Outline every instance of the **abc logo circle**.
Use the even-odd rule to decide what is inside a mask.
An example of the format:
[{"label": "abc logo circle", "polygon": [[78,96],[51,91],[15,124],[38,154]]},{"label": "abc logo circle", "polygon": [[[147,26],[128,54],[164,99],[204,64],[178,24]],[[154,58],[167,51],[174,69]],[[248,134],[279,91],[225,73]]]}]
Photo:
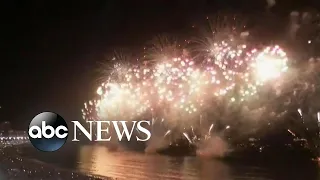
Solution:
[{"label": "abc logo circle", "polygon": [[41,151],[50,152],[56,151],[62,147],[65,143],[67,141],[68,135],[68,127],[66,121],[59,115],[55,113],[51,112],[43,112],[34,117],[30,123],[28,131],[29,139],[32,145],[36,148]]}]

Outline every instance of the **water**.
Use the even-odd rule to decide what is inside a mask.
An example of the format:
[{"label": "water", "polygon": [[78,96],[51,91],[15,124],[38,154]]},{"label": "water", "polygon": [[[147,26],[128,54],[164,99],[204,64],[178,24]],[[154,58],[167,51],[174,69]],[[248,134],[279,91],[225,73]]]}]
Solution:
[{"label": "water", "polygon": [[318,180],[318,166],[315,164],[298,164],[283,162],[277,162],[276,157],[274,164],[252,164],[245,162],[238,162],[228,163],[220,160],[204,159],[197,157],[172,157],[160,155],[151,155],[135,152],[111,152],[104,146],[94,145],[80,146],[76,145],[74,146],[66,146],[54,153],[46,153],[40,152],[30,147],[24,149],[24,156],[48,163],[53,164],[62,168],[66,168],[80,171],[84,173],[88,173],[112,177],[136,180],[150,180],[155,179],[174,180],[230,180],[234,179],[245,180]]}]

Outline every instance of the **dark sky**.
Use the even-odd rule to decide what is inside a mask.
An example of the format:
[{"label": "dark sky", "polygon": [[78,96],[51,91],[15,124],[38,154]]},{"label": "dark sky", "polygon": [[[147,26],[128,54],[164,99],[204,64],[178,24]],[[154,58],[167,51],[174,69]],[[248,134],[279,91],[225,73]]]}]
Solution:
[{"label": "dark sky", "polygon": [[[153,36],[163,32],[178,32],[189,28],[195,19],[205,17],[207,13],[212,13],[225,8],[233,8],[247,12],[254,11],[264,11],[265,0],[218,0],[214,1],[202,0],[139,0],[135,1],[131,0],[79,1],[16,1],[10,1],[2,2],[2,37],[0,75],[1,86],[0,93],[0,121],[11,121],[14,127],[21,129],[28,126],[29,122],[36,114],[46,110],[57,112],[67,120],[81,119],[81,109],[83,102],[91,98],[94,94],[97,83],[97,75],[98,63],[105,53],[118,47],[140,47]],[[287,10],[306,1],[288,4],[289,0],[279,1],[279,7]]]}]

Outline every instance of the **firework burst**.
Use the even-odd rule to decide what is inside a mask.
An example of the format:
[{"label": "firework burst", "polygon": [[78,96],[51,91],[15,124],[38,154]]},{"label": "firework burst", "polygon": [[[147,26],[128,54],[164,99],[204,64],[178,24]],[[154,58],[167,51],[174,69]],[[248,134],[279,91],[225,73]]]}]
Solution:
[{"label": "firework burst", "polygon": [[184,138],[191,144],[199,144],[199,141],[208,140],[216,136],[223,139],[223,135],[232,130],[239,118],[244,119],[261,116],[265,110],[264,105],[259,104],[253,107],[254,101],[261,98],[259,91],[265,87],[280,81],[282,74],[286,72],[288,59],[285,52],[278,46],[259,48],[247,44],[243,38],[244,31],[246,27],[240,17],[219,15],[210,24],[210,33],[205,39],[196,41],[197,45],[192,51],[185,50],[173,39],[166,36],[159,36],[154,39],[148,49],[148,63],[140,64],[127,64],[134,60],[121,61],[121,56],[116,62],[97,91],[97,96],[90,107],[85,106],[84,117],[87,121],[93,118],[99,120],[103,119],[114,120],[131,120],[148,119],[152,120],[152,130],[163,129],[159,136],[163,139],[168,139],[170,145],[176,138]]},{"label": "firework burst", "polygon": [[[253,48],[249,48],[244,44],[234,45],[224,41],[215,43],[210,47],[207,55],[200,61],[194,61],[191,57],[182,56],[170,58],[161,58],[156,61],[150,66],[136,64],[132,65],[117,63],[114,67],[110,74],[97,90],[97,98],[85,105],[83,112],[85,121],[94,119],[123,120],[152,119],[152,128],[159,126],[165,127],[161,136],[164,140],[169,138],[169,144],[177,138],[184,138],[191,144],[199,144],[199,142],[208,141],[218,131],[220,131],[220,136],[233,128],[228,122],[232,122],[244,106],[251,102],[250,97],[256,95],[260,87],[265,86],[266,83],[278,80],[287,68],[287,57],[283,50],[278,46],[267,47],[261,50]],[[242,110],[242,115],[249,117],[254,111],[250,110],[246,112]]]}]

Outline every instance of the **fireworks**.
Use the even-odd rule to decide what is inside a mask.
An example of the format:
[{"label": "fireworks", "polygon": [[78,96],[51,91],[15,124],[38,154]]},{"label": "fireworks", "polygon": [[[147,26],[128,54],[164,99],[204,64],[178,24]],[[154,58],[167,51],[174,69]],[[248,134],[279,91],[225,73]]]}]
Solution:
[{"label": "fireworks", "polygon": [[90,101],[86,103],[84,103],[84,109],[82,109],[83,120],[84,119],[88,121],[96,120],[98,118],[97,109],[96,110],[97,106],[96,101]]},{"label": "fireworks", "polygon": [[[282,72],[286,70],[286,60],[285,53],[277,46],[272,48],[268,47],[260,52],[256,49],[250,50],[246,50],[245,44],[236,50],[232,49],[226,44],[222,42],[220,47],[219,45],[212,48],[214,58],[209,58],[200,64],[186,58],[174,58],[157,62],[152,68],[142,66],[118,70],[118,65],[113,73],[112,76],[108,77],[108,81],[100,86],[97,91],[99,98],[90,104],[95,104],[100,118],[127,118],[131,119],[139,116],[146,112],[156,112],[159,110],[166,110],[170,113],[177,114],[185,113],[190,114],[196,113],[208,104],[208,102],[217,96],[224,96],[239,87],[241,96],[242,97],[253,95],[257,92],[257,86],[261,85],[265,82],[279,77]],[[233,96],[230,100],[233,102],[237,99]],[[279,55],[278,60],[274,56]]]},{"label": "fireworks", "polygon": [[[97,89],[97,98],[89,103],[85,103],[85,108],[83,114],[85,120],[126,120],[149,119],[153,120],[153,127],[158,122],[167,127],[162,135],[164,139],[168,136],[174,136],[174,131],[180,132],[182,137],[186,138],[189,143],[195,143],[203,138],[208,139],[211,135],[215,122],[219,119],[231,119],[231,113],[224,114],[212,112],[224,106],[226,108],[230,108],[230,104],[250,103],[250,97],[256,95],[260,88],[267,82],[279,79],[286,70],[288,60],[283,50],[278,46],[267,47],[263,49],[249,48],[244,44],[235,45],[224,41],[214,43],[209,47],[206,56],[199,60],[195,61],[190,57],[183,55],[171,58],[165,56],[161,56],[150,66],[135,64],[131,65],[116,64],[104,83]],[[222,131],[225,132],[233,127],[226,124]],[[226,99],[226,105],[221,105],[221,99]],[[198,131],[204,128],[208,129],[203,132]]]},{"label": "fireworks", "polygon": [[[104,67],[103,71],[108,73],[103,77],[103,82],[97,89],[95,98],[85,103],[82,111],[84,120],[152,120],[152,148],[163,147],[167,144],[173,144],[177,138],[182,138],[188,142],[204,150],[198,152],[208,154],[207,142],[213,146],[219,143],[221,147],[227,147],[224,143],[230,139],[228,133],[234,133],[231,141],[257,131],[259,128],[269,132],[272,125],[276,124],[274,120],[287,119],[293,114],[298,127],[287,127],[288,131],[293,137],[306,139],[312,150],[318,148],[320,113],[314,113],[320,110],[319,102],[315,100],[319,93],[317,75],[320,63],[316,62],[309,63],[309,67],[304,67],[304,61],[298,64],[298,57],[294,54],[294,61],[288,58],[286,53],[279,45],[258,47],[249,42],[255,33],[248,30],[246,25],[238,22],[243,20],[237,16],[232,16],[231,19],[220,15],[204,39],[197,41],[199,46],[193,46],[192,41],[186,40],[182,43],[178,43],[175,39],[159,36],[143,49],[149,54],[137,59],[145,59],[141,63],[135,58],[118,55],[112,59],[114,64]],[[309,38],[304,41],[314,45],[315,40]],[[292,35],[295,36],[297,30],[292,26]],[[275,4],[271,1],[268,1],[269,7]],[[230,21],[234,21],[238,24],[230,25]],[[310,125],[309,121],[317,122],[316,124]],[[309,135],[318,139],[308,139]]]},{"label": "fireworks", "polygon": [[273,79],[280,77],[281,73],[286,72],[287,68],[287,60],[286,53],[277,46],[276,46],[272,48],[270,47],[266,48],[263,52],[259,53],[254,64],[257,77],[258,81],[264,82],[268,80]]},{"label": "fireworks", "polygon": [[[153,146],[160,143],[162,148],[165,140],[169,144],[173,144],[177,138],[182,138],[191,144],[201,147],[207,142],[216,142],[229,140],[227,133],[236,133],[243,136],[255,131],[265,123],[270,124],[271,119],[279,119],[286,111],[275,110],[276,104],[269,99],[278,97],[279,92],[284,94],[284,89],[289,90],[283,83],[289,75],[288,65],[289,60],[284,50],[279,45],[272,46],[258,47],[250,43],[251,37],[246,25],[238,22],[243,19],[233,15],[231,19],[221,15],[203,40],[196,41],[198,44],[189,43],[193,41],[186,40],[182,43],[164,36],[159,36],[143,49],[149,53],[138,59],[145,59],[141,63],[134,58],[123,60],[122,55],[114,59],[115,65],[106,67],[108,74],[104,78],[103,83],[97,88],[96,97],[85,105],[83,112],[84,120],[141,120],[145,119],[152,120],[151,132],[154,139]],[[235,21],[236,25],[229,25],[230,20]],[[288,106],[280,104],[281,108],[288,109]],[[184,47],[184,43],[189,44]]]},{"label": "fireworks", "polygon": [[295,121],[295,125],[298,125],[293,129],[288,129],[288,132],[297,140],[302,140],[307,142],[307,145],[311,152],[315,154],[317,156],[319,156],[319,150],[320,146],[319,142],[320,132],[320,114],[319,112],[315,113],[311,112],[310,114],[304,114],[301,109],[297,110],[299,118],[297,119],[301,121]]}]

